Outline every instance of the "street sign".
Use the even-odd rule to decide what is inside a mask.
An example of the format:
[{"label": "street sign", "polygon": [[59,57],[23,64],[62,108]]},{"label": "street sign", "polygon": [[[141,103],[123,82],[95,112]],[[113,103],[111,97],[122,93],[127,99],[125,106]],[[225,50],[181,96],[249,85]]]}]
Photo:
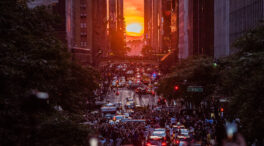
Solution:
[{"label": "street sign", "polygon": [[203,87],[201,86],[188,86],[187,91],[188,92],[203,92]]}]

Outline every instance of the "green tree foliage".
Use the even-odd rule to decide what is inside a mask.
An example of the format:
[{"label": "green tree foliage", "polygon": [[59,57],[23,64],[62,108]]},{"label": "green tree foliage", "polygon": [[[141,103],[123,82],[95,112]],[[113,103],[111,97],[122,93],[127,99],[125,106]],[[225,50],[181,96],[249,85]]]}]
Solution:
[{"label": "green tree foliage", "polygon": [[224,59],[223,59],[222,63],[226,66],[222,72],[222,93],[230,97],[230,106],[231,112],[235,117],[237,116],[240,118],[242,126],[241,130],[248,141],[252,141],[256,139],[263,142],[264,118],[264,102],[263,98],[264,92],[264,46],[263,42],[264,38],[264,25],[262,24],[255,29],[250,31],[244,36],[235,43],[235,47],[239,49],[238,53]]},{"label": "green tree foliage", "polygon": [[[176,99],[183,98],[186,102],[187,103],[192,103],[196,105],[199,105],[202,100],[205,99],[211,95],[212,95],[216,87],[217,80],[218,76],[218,70],[217,68],[213,66],[213,59],[205,57],[192,57],[194,58],[189,58],[177,64],[172,73],[169,74],[164,78],[160,81],[160,85],[158,89],[158,93],[162,94],[167,98],[170,100],[172,99]],[[187,92],[187,87],[190,86],[203,86],[204,90],[202,93],[195,93]],[[174,90],[175,85],[179,85],[179,90],[177,91]]]},{"label": "green tree foliage", "polygon": [[[93,68],[89,67],[82,67],[72,62],[66,47],[54,37],[54,30],[52,26],[57,23],[55,17],[46,12],[46,8],[40,7],[33,9],[29,9],[24,5],[13,0],[5,0],[0,2],[0,80],[0,120],[1,118],[0,127],[0,145],[32,145],[37,142],[33,139],[38,139],[36,133],[43,133],[45,129],[40,125],[59,126],[61,125],[51,122],[57,119],[63,123],[73,123],[68,125],[77,131],[81,130],[80,126],[70,118],[73,113],[82,114],[87,110],[86,102],[93,99],[93,90],[97,88],[97,83],[96,79],[98,76]],[[49,98],[48,105],[46,102],[40,104],[31,99],[30,93],[34,90],[42,91],[49,93]],[[64,112],[56,113],[52,107],[59,104],[63,108]],[[71,131],[70,127],[58,127],[66,130]],[[68,145],[75,145],[73,141]],[[50,136],[52,136],[52,132],[49,132]],[[61,133],[62,135],[68,133]],[[58,116],[53,116],[55,114]]]}]

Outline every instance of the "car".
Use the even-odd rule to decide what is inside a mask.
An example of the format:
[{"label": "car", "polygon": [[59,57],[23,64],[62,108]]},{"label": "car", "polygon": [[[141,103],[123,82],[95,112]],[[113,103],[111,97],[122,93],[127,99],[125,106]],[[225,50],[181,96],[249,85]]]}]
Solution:
[{"label": "car", "polygon": [[104,115],[106,116],[103,116],[107,119],[112,119],[113,118],[113,114],[108,114],[110,113]]},{"label": "car", "polygon": [[131,75],[135,72],[132,70],[128,70],[126,73],[126,74]]},{"label": "car", "polygon": [[188,136],[189,134],[189,130],[184,128],[181,128],[180,130],[180,134]]},{"label": "car", "polygon": [[114,104],[110,103],[109,103],[105,104],[105,105],[101,107],[101,112],[105,114],[115,114],[117,110],[117,108]]},{"label": "car", "polygon": [[180,140],[190,139],[188,138],[190,138],[189,131],[188,129],[182,128],[179,130],[179,135],[176,137]]},{"label": "car", "polygon": [[121,120],[125,119],[125,115],[117,115],[113,116],[113,121],[116,123],[120,122]]},{"label": "car", "polygon": [[117,102],[113,104],[115,105],[115,106],[118,110],[122,108],[122,103],[121,102]]},{"label": "car", "polygon": [[136,88],[135,92],[137,93],[146,94],[147,92],[146,91],[146,87],[141,86],[137,88]]},{"label": "car", "polygon": [[154,129],[154,130],[151,135],[153,137],[160,137],[165,140],[166,140],[166,129],[164,128],[158,128]]},{"label": "car", "polygon": [[126,108],[131,109],[135,108],[135,103],[133,99],[134,98],[127,98],[127,101],[125,105]]},{"label": "car", "polygon": [[179,144],[179,146],[182,145],[188,144],[191,140],[191,138],[189,134],[189,130],[184,128],[182,129],[180,129],[179,135],[177,135],[176,141],[177,141],[181,142]]},{"label": "car", "polygon": [[180,129],[184,129],[186,127],[178,122],[177,124],[172,126],[173,127],[173,131],[178,132],[180,132]]},{"label": "car", "polygon": [[147,141],[146,146],[155,146],[153,145],[158,146],[156,145],[161,146],[165,146],[167,145],[166,138],[166,129],[164,128],[158,128],[154,129],[154,130],[149,137]]},{"label": "car", "polygon": [[152,89],[151,88],[147,88],[146,90],[147,94],[152,94]]},{"label": "car", "polygon": [[127,118],[131,115],[128,113],[124,113],[126,119]]}]

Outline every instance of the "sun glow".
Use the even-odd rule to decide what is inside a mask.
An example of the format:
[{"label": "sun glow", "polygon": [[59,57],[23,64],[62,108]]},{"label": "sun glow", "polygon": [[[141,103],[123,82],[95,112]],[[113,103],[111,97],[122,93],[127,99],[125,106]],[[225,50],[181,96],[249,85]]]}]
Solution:
[{"label": "sun glow", "polygon": [[137,34],[141,34],[142,30],[143,30],[142,26],[138,23],[133,23],[129,25],[126,27],[126,30],[128,34],[132,34],[137,36]]},{"label": "sun glow", "polygon": [[144,32],[144,18],[142,17],[127,17],[125,18],[126,24],[126,34],[129,36],[142,36]]}]

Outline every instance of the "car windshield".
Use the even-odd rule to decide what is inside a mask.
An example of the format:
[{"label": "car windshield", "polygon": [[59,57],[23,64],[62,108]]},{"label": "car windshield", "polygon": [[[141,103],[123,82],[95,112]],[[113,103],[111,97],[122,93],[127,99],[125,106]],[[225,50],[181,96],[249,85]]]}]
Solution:
[{"label": "car windshield", "polygon": [[123,116],[116,116],[116,120],[120,120],[123,119]]},{"label": "car windshield", "polygon": [[161,131],[154,131],[152,135],[154,136],[158,136],[162,137],[166,136],[165,132]]},{"label": "car windshield", "polygon": [[189,131],[186,129],[181,129],[181,134],[186,135],[188,135]]}]

